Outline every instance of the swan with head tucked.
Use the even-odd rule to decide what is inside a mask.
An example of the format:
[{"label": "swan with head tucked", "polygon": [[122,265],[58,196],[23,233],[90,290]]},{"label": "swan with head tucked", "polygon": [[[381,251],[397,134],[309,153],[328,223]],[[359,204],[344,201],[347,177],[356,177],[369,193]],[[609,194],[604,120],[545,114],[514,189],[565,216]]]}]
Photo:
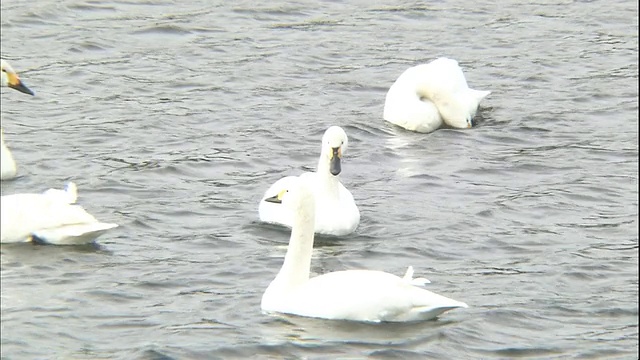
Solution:
[{"label": "swan with head tucked", "polygon": [[[27,94],[34,95],[34,93],[22,82],[17,74],[6,60],[0,58],[1,74],[0,83],[2,87],[9,87],[11,88]],[[2,180],[13,179],[16,175],[16,164],[11,153],[5,143],[2,129],[0,129],[1,150],[0,167],[0,179]]]},{"label": "swan with head tucked", "polygon": [[[330,126],[323,135],[321,152],[316,172],[306,173],[313,185],[316,201],[315,232],[319,234],[338,236],[343,236],[354,232],[360,221],[360,214],[353,197],[349,190],[344,187],[339,178],[342,169],[341,164],[342,157],[347,147],[348,139],[344,130],[338,126]],[[286,188],[297,179],[297,176],[287,176],[274,183],[265,193],[259,204],[259,216],[261,221],[291,227],[293,223],[294,215],[288,208],[276,205],[265,200]]]},{"label": "swan with head tucked", "polygon": [[80,206],[75,203],[77,199],[77,186],[72,182],[67,184],[64,190],[50,189],[42,193],[27,193],[2,196],[0,214],[1,219],[0,236],[1,243],[13,243],[33,241],[57,245],[76,245],[90,243],[108,230],[118,226],[117,224],[105,223],[99,221]]},{"label": "swan with head tucked", "polygon": [[371,322],[405,322],[429,320],[449,310],[468,306],[464,303],[436,294],[419,286],[429,281],[421,278],[413,280],[413,270],[410,266],[403,278],[386,272],[369,270],[350,270],[333,272],[310,278],[310,267],[314,237],[314,218],[315,213],[313,185],[309,183],[309,174],[303,174],[277,195],[264,200],[290,209],[295,215],[289,243],[282,268],[263,294],[261,305],[262,311],[283,313],[317,318]]},{"label": "swan with head tucked", "polygon": [[477,111],[480,101],[490,94],[490,91],[473,90],[469,88],[464,75],[456,60],[445,58],[439,58],[427,64],[418,65],[405,70],[389,89],[386,96],[383,117],[387,121],[411,131],[426,133],[432,132],[441,127],[444,123],[455,128],[470,128]]}]

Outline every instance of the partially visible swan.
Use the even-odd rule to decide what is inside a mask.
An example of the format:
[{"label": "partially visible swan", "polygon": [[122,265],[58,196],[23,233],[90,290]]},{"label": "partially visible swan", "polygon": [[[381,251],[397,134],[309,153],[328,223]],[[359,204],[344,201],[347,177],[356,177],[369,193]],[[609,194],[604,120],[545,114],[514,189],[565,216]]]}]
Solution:
[{"label": "partially visible swan", "polygon": [[[6,60],[0,59],[1,74],[0,83],[2,87],[9,87],[11,88],[27,94],[34,95],[34,92],[31,90],[22,82],[17,74]],[[0,179],[5,180],[14,178],[16,175],[16,164],[9,150],[4,141],[3,131],[0,128],[1,136],[1,148],[0,171]]]},{"label": "partially visible swan", "polygon": [[0,162],[0,180],[6,180],[11,179],[15,177],[17,172],[16,168],[16,164],[10,151],[7,147],[4,141],[4,133],[2,128],[0,128],[1,153]]},{"label": "partially visible swan", "polygon": [[314,221],[315,213],[313,185],[308,182],[308,174],[304,174],[289,184],[289,188],[274,197],[264,200],[288,208],[295,214],[289,244],[282,268],[263,294],[261,305],[262,311],[284,313],[317,318],[348,320],[370,322],[405,322],[429,320],[449,310],[462,307],[466,308],[467,304],[434,293],[417,286],[429,282],[425,279],[413,279],[413,270],[410,266],[403,278],[382,271],[364,270],[350,270],[333,272],[310,278],[310,267],[314,237]]},{"label": "partially visible swan", "polygon": [[[360,214],[352,195],[341,183],[339,177],[341,170],[341,159],[347,147],[348,139],[344,130],[338,126],[330,126],[323,135],[321,152],[316,172],[308,173],[316,196],[316,209],[315,232],[319,234],[338,236],[343,236],[354,232],[360,221]],[[293,213],[288,209],[264,200],[289,187],[291,183],[296,181],[297,176],[288,176],[277,181],[267,190],[259,204],[259,216],[261,221],[291,227],[293,223]]]},{"label": "partially visible swan", "polygon": [[30,89],[22,82],[17,74],[8,62],[4,59],[0,59],[0,67],[2,72],[1,76],[0,81],[2,87],[8,87],[30,95],[34,95],[34,92]]},{"label": "partially visible swan", "polygon": [[44,243],[59,245],[75,245],[93,242],[96,238],[108,230],[117,227],[117,224],[105,223],[100,222],[87,212],[79,205],[75,204],[77,197],[77,186],[72,182],[67,184],[64,190],[50,189],[40,194],[32,193],[5,195],[1,197],[0,218],[1,216],[0,238],[2,243],[9,243],[26,242],[34,240]]},{"label": "partially visible swan", "polygon": [[398,78],[390,88],[386,96],[383,117],[387,121],[411,131],[426,133],[434,131],[442,126],[443,122],[452,127],[459,128],[468,128],[472,126],[472,122],[480,102],[491,92],[469,89],[464,75],[456,60],[445,58],[439,58],[427,64],[418,65],[405,70]]}]

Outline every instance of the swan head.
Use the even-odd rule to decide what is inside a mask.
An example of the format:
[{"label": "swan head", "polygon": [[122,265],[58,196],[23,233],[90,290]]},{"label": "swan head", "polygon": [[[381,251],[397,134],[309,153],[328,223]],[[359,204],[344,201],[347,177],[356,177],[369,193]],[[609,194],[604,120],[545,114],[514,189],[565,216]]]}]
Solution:
[{"label": "swan head", "polygon": [[321,164],[324,162],[328,162],[329,166],[329,172],[335,176],[339,175],[341,171],[341,158],[347,147],[348,139],[345,131],[340,126],[330,126],[325,132],[322,139]]},{"label": "swan head", "polygon": [[315,200],[313,190],[314,173],[305,173],[292,179],[285,187],[280,189],[278,193],[271,196],[267,196],[263,201],[276,204],[280,204],[288,208],[300,217],[308,218],[312,219],[312,225],[315,218]]},{"label": "swan head", "polygon": [[448,97],[443,97],[444,101],[440,105],[439,110],[444,121],[446,123],[450,126],[457,128],[471,128],[473,125],[473,119],[476,115],[479,104],[492,91],[476,90],[468,88],[463,91],[459,92]]},{"label": "swan head", "polygon": [[442,96],[438,104],[438,109],[445,123],[451,127],[464,129],[465,128],[471,128],[473,125],[473,118],[475,117],[479,103],[477,99],[469,94],[458,93],[456,94],[451,94],[448,96]]},{"label": "swan head", "polygon": [[30,89],[22,82],[17,74],[6,60],[1,59],[1,87],[9,87],[11,88],[27,94],[34,95],[34,92]]}]

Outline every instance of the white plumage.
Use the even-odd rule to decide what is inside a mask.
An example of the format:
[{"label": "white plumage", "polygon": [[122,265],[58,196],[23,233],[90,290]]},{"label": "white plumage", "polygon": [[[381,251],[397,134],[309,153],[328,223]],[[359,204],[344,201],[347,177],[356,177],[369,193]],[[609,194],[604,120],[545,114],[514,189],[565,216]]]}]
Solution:
[{"label": "white plumage", "polygon": [[[34,95],[34,93],[22,82],[17,74],[6,60],[2,59],[0,61],[1,72],[0,79],[0,85],[3,87],[9,87],[11,88],[27,94]],[[1,146],[0,171],[0,180],[7,180],[15,177],[17,172],[15,161],[10,151],[6,145],[4,139],[4,133],[0,128]]]},{"label": "white plumage", "polygon": [[[354,232],[360,222],[360,213],[352,195],[341,183],[339,177],[341,170],[341,158],[347,148],[348,142],[347,136],[343,129],[337,126],[332,126],[323,134],[321,152],[316,172],[305,173],[312,185],[316,200],[316,211],[315,232],[320,234],[338,236],[343,236]],[[267,190],[259,204],[259,215],[260,221],[292,227],[294,217],[289,209],[264,201],[266,199],[288,188],[291,183],[296,181],[297,176],[288,176],[277,181]]]},{"label": "white plumage", "polygon": [[439,58],[427,64],[418,65],[405,70],[389,89],[386,96],[383,117],[387,121],[411,131],[426,133],[434,131],[439,128],[445,123],[451,127],[460,128],[468,128],[472,126],[472,121],[476,114],[480,101],[491,92],[469,89],[464,75],[456,60],[445,58]]},{"label": "white plumage", "polygon": [[42,193],[27,193],[2,196],[0,214],[1,218],[0,239],[2,243],[10,243],[25,242],[34,240],[45,243],[59,245],[75,245],[93,242],[96,238],[108,230],[119,226],[115,224],[101,222],[87,212],[79,205],[75,204],[77,197],[77,189],[75,183],[68,183],[64,190],[50,189]]},{"label": "white plumage", "polygon": [[305,174],[289,183],[289,188],[278,195],[265,200],[290,209],[295,216],[289,244],[282,268],[263,294],[261,305],[262,311],[284,313],[310,317],[371,322],[403,322],[429,320],[453,308],[468,307],[465,303],[436,294],[418,286],[429,282],[424,278],[413,279],[413,268],[409,267],[403,278],[382,271],[362,270],[337,271],[310,278],[310,267],[314,236],[314,192],[309,182],[309,175]]}]

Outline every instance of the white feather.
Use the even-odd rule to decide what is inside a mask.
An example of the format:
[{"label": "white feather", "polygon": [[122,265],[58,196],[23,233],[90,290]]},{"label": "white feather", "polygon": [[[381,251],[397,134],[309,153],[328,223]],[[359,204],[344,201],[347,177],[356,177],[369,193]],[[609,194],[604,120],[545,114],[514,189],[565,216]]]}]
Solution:
[{"label": "white feather", "polygon": [[386,96],[383,117],[387,121],[411,131],[426,133],[431,132],[441,127],[443,123],[456,128],[467,128],[472,126],[472,121],[477,111],[480,101],[491,92],[469,89],[464,75],[456,60],[445,58],[439,58],[427,64],[418,65],[405,70],[389,89]]},{"label": "white feather", "polygon": [[380,271],[366,270],[350,270],[333,272],[310,278],[310,267],[314,236],[313,232],[315,212],[314,193],[308,181],[308,176],[303,176],[290,183],[286,193],[282,197],[281,205],[289,208],[295,216],[289,244],[282,268],[263,294],[261,305],[263,311],[285,313],[318,318],[349,320],[371,322],[400,322],[428,320],[454,308],[467,307],[465,303],[436,294],[416,285],[422,285],[429,280],[423,279],[413,279],[413,268],[409,266],[404,278]]},{"label": "white feather", "polygon": [[99,236],[108,230],[119,226],[115,224],[101,222],[87,212],[79,205],[74,204],[77,196],[77,191],[75,183],[69,183],[65,190],[50,189],[40,194],[29,193],[6,195],[2,196],[0,214],[1,218],[0,239],[2,243],[14,243],[35,240],[50,244],[63,245],[83,244],[93,242]]},{"label": "white feather", "polygon": [[[350,191],[346,189],[340,181],[339,176],[331,174],[331,153],[333,148],[340,148],[340,157],[346,151],[348,142],[347,136],[343,129],[337,126],[332,126],[323,134],[321,153],[316,172],[303,174],[311,181],[316,198],[316,209],[315,232],[319,234],[338,236],[343,236],[354,232],[358,225],[360,220],[359,210]],[[288,176],[279,180],[269,187],[259,204],[259,217],[260,221],[292,227],[294,215],[289,209],[263,200],[275,195],[288,188],[292,183],[297,181],[298,176]]]}]

